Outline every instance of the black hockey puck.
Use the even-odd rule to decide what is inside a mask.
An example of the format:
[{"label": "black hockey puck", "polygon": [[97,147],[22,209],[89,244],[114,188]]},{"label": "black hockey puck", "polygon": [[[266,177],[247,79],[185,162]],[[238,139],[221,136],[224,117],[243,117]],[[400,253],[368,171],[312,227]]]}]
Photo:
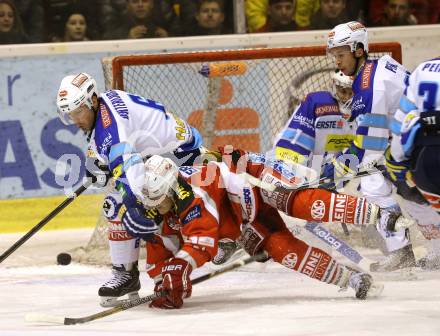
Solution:
[{"label": "black hockey puck", "polygon": [[71,260],[72,259],[70,254],[66,253],[59,253],[57,257],[57,263],[60,265],[66,265],[70,264]]}]

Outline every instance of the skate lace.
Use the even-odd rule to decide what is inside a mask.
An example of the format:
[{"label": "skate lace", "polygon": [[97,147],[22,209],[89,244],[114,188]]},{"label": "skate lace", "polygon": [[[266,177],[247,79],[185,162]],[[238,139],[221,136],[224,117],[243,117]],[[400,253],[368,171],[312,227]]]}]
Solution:
[{"label": "skate lace", "polygon": [[105,283],[104,282],[103,287],[114,288],[116,288],[122,285],[123,285],[132,278],[129,272],[124,271],[112,270],[112,273],[113,277]]}]

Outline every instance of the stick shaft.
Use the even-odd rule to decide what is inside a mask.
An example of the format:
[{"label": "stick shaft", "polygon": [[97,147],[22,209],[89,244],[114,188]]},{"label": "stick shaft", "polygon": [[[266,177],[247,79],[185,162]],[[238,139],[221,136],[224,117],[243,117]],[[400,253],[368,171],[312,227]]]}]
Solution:
[{"label": "stick shaft", "polygon": [[[83,317],[77,318],[64,317],[64,325],[69,325],[85,323],[105,317],[152,301],[167,294],[164,292],[160,293],[155,293],[148,296],[142,297],[136,300],[126,302],[118,306],[102,311],[98,313]],[[266,257],[266,253],[261,253],[251,257],[247,258],[243,260],[238,260],[229,265],[225,267],[207,274],[201,276],[191,281],[193,285],[200,283],[219,275],[233,270],[258,260],[262,259]],[[54,319],[53,317],[50,317],[45,320]]]},{"label": "stick shaft", "polygon": [[73,194],[66,199],[36,225],[28,232],[18,240],[8,249],[0,256],[0,263],[2,262],[22,245],[37,232],[66,207],[78,196],[82,193],[88,188],[89,184],[80,186]]}]

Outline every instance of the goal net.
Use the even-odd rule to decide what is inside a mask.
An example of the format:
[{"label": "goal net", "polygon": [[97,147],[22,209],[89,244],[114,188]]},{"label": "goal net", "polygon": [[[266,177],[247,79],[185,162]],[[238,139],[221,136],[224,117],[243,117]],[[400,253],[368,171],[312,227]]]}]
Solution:
[{"label": "goal net", "polygon": [[[146,97],[163,103],[167,110],[185,119],[200,131],[206,147],[211,148],[228,144],[238,148],[258,152],[265,152],[273,146],[273,140],[288,119],[294,108],[309,92],[331,89],[331,74],[335,69],[323,46],[311,47],[270,48],[217,51],[208,51],[122,56],[102,59],[106,89],[120,89]],[[376,58],[388,54],[401,63],[401,45],[395,42],[371,44],[369,58]],[[100,218],[89,245],[85,249],[85,254],[94,255],[91,251],[108,246],[105,219]]]}]

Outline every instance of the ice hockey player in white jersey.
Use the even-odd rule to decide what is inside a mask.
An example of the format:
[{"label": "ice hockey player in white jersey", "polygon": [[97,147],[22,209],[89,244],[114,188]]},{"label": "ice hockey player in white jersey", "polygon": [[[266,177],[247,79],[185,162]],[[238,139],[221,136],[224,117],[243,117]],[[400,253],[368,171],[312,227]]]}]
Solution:
[{"label": "ice hockey player in white jersey", "polygon": [[[338,25],[329,33],[327,44],[328,53],[333,59],[336,66],[346,75],[354,77],[353,87],[352,118],[357,120],[358,126],[356,137],[348,149],[325,168],[324,175],[337,177],[356,169],[358,163],[364,164],[382,159],[389,139],[388,119],[392,117],[397,108],[407,80],[409,73],[405,68],[388,55],[383,56],[376,60],[369,60],[368,55],[368,42],[367,29],[359,22],[354,21]],[[389,255],[383,262],[372,265],[372,271],[388,271],[415,265],[415,259],[409,239],[409,233],[406,228],[395,232],[385,227],[378,226],[378,231],[385,240]],[[399,206],[392,196],[392,184],[380,173],[361,178],[361,192],[371,201],[388,210],[394,209],[400,211]]]},{"label": "ice hockey player in white jersey", "polygon": [[[57,96],[57,106],[60,119],[65,125],[74,124],[88,134],[89,145],[86,166],[88,176],[92,178],[98,186],[104,187],[111,175],[115,181],[115,190],[108,194],[104,201],[103,207],[105,215],[109,221],[109,238],[110,252],[113,265],[113,278],[99,289],[99,294],[103,301],[131,293],[137,293],[140,287],[137,263],[139,252],[139,239],[132,238],[140,233],[147,239],[155,233],[158,228],[155,222],[143,216],[143,195],[136,180],[144,178],[144,159],[150,155],[170,153],[174,161],[179,165],[183,164],[191,165],[200,152],[202,141],[200,134],[185,121],[167,111],[160,102],[118,90],[109,90],[99,95],[95,79],[85,73],[66,76],[61,82]],[[129,222],[131,228],[140,228],[135,232],[126,232],[124,222]],[[118,212],[121,207],[127,208],[123,218],[118,218]]]},{"label": "ice hockey player in white jersey", "polygon": [[417,219],[419,227],[424,236],[430,243],[430,250],[427,255],[422,261],[421,267],[440,269],[440,177],[438,173],[440,166],[440,57],[419,64],[409,78],[405,91],[401,98],[400,103],[390,127],[393,135],[391,145],[387,150],[386,156],[388,172],[398,187],[406,188],[407,192],[401,194],[406,200],[405,208],[413,218]]}]

